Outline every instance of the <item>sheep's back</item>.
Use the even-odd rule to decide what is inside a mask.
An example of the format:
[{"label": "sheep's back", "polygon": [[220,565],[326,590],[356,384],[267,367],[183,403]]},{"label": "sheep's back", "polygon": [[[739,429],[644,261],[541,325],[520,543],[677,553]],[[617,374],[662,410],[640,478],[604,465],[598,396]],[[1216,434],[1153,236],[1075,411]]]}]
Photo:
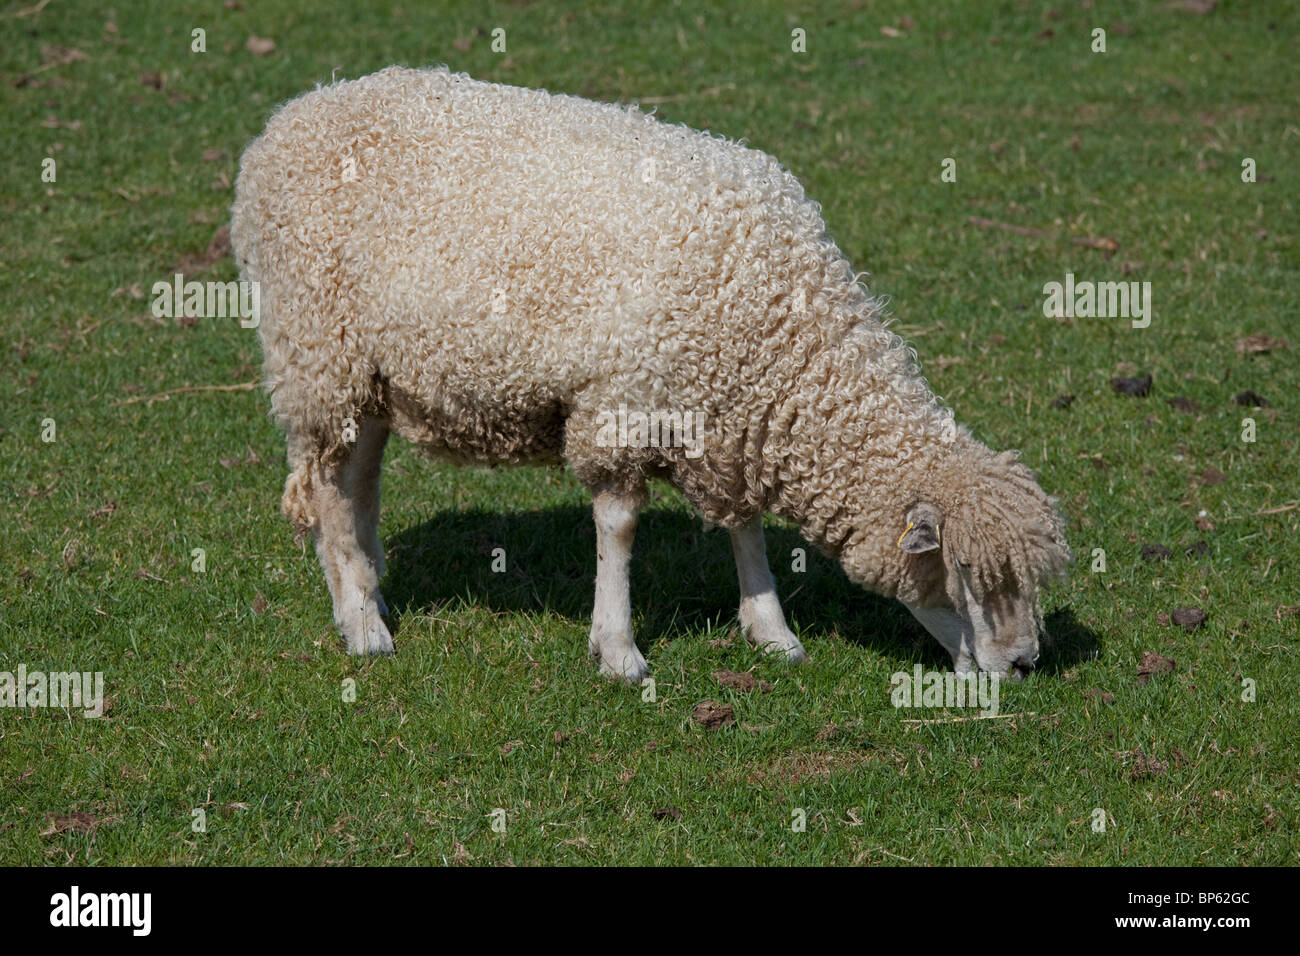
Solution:
[{"label": "sheep's back", "polygon": [[263,339],[272,373],[277,355],[311,353],[316,370],[344,369],[357,389],[368,375],[381,377],[418,402],[516,411],[568,403],[595,383],[605,401],[684,404],[704,393],[719,397],[745,367],[751,380],[779,358],[773,346],[842,335],[823,307],[791,320],[789,304],[801,288],[810,299],[830,287],[851,287],[845,262],[824,234],[820,213],[794,178],[764,153],[683,127],[666,125],[633,108],[481,82],[442,70],[393,69],[314,91],[284,105],[243,157],[231,237],[249,275],[262,281]]}]

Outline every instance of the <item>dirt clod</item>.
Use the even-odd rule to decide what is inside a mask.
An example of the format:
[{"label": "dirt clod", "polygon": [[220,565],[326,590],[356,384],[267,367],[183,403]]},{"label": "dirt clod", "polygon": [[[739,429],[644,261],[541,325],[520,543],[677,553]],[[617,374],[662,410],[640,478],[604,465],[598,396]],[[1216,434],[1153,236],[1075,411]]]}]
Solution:
[{"label": "dirt clod", "polygon": [[1138,682],[1141,686],[1149,680],[1151,674],[1173,672],[1176,667],[1176,661],[1150,651],[1144,651],[1138,667]]},{"label": "dirt clod", "polygon": [[1252,390],[1247,390],[1237,394],[1234,398],[1235,404],[1242,406],[1264,408],[1270,407],[1270,403],[1264,398]]},{"label": "dirt clod", "polygon": [[1144,397],[1149,394],[1153,383],[1153,376],[1149,374],[1142,377],[1112,377],[1110,385],[1117,393],[1133,397]]},{"label": "dirt clod", "polygon": [[1133,759],[1129,769],[1130,779],[1135,780],[1150,776],[1164,776],[1167,772],[1167,764],[1152,755],[1147,754],[1139,749],[1125,754]]},{"label": "dirt clod", "polygon": [[1257,333],[1238,340],[1236,344],[1236,352],[1242,356],[1263,353],[1290,348],[1286,340],[1273,337],[1265,333]]},{"label": "dirt clod", "polygon": [[656,820],[673,819],[680,819],[682,815],[682,811],[673,805],[653,810],[653,816]]},{"label": "dirt clod", "polygon": [[174,263],[172,270],[184,274],[201,272],[216,263],[222,260],[231,253],[231,245],[229,231],[229,224],[220,227],[214,234],[205,252],[200,254],[188,254],[182,257]]},{"label": "dirt clod", "polygon": [[753,674],[746,672],[737,672],[729,670],[719,670],[714,672],[713,677],[720,684],[725,687],[729,687],[742,692],[749,692],[759,688],[762,693],[768,693],[773,689],[773,685],[766,681],[756,678]]},{"label": "dirt clod", "polygon": [[1204,610],[1198,607],[1187,607],[1185,608],[1177,608],[1172,611],[1171,620],[1173,624],[1181,627],[1190,632],[1201,626],[1208,616]]},{"label": "dirt clod", "polygon": [[732,706],[718,703],[710,698],[696,705],[693,714],[693,719],[706,729],[717,729],[727,724],[734,723],[734,710]]},{"label": "dirt clod", "polygon": [[1166,560],[1172,556],[1173,552],[1168,548],[1161,544],[1148,544],[1143,547],[1141,553],[1142,559],[1146,561],[1161,561]]}]

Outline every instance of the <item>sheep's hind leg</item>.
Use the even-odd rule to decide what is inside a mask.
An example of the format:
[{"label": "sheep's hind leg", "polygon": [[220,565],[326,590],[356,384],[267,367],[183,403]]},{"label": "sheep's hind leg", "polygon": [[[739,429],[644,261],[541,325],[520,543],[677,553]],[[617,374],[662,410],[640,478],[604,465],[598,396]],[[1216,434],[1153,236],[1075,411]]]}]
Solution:
[{"label": "sheep's hind leg", "polygon": [[[380,477],[384,451],[389,435],[387,422],[371,417],[363,420],[355,444],[345,468],[345,481],[349,483],[352,496],[355,501],[357,537],[371,564],[376,582],[383,576],[385,568],[385,558],[378,532],[380,509]],[[387,617],[389,610],[376,584],[373,595],[380,615]]]},{"label": "sheep's hind leg", "polygon": [[633,683],[639,683],[647,673],[646,661],[635,645],[632,629],[629,584],[629,564],[641,498],[637,494],[601,489],[594,496],[593,511],[597,534],[597,569],[595,598],[589,642],[589,652],[600,659],[601,674]]},{"label": "sheep's hind leg", "polygon": [[380,616],[387,611],[377,585],[384,561],[376,531],[379,501],[379,469],[388,429],[384,423],[367,418],[359,428],[357,438],[340,464],[311,463],[300,467],[307,479],[297,472],[289,478],[294,491],[286,490],[286,502],[305,491],[308,497],[305,510],[312,520],[311,531],[332,597],[334,620],[352,654],[390,654],[394,650],[391,636]]},{"label": "sheep's hind leg", "polygon": [[806,659],[806,653],[800,641],[787,626],[776,592],[775,583],[767,561],[760,515],[737,531],[730,532],[740,585],[741,599],[739,617],[747,638],[753,645],[772,654],[779,654],[792,662],[801,662]]}]

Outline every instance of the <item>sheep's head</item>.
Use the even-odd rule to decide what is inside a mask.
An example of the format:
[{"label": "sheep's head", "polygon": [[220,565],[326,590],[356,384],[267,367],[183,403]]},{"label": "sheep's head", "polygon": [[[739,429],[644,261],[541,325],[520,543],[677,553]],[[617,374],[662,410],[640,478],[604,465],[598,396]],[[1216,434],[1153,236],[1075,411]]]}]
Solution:
[{"label": "sheep's head", "polygon": [[902,532],[896,544],[903,555],[909,595],[917,599],[905,602],[912,613],[951,654],[955,670],[960,674],[976,669],[1018,679],[1034,667],[1044,626],[1038,591],[1052,579],[1062,574],[1070,558],[1061,517],[1053,501],[1039,487],[1029,469],[1016,462],[1013,452],[989,457],[965,475],[960,493],[950,497],[946,508],[926,499],[915,501],[900,518]]}]

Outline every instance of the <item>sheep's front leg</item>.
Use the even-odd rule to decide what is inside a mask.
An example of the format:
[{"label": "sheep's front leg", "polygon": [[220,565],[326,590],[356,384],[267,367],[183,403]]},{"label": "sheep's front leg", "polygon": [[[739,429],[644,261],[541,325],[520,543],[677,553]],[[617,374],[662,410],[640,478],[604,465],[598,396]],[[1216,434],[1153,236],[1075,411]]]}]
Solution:
[{"label": "sheep's front leg", "polygon": [[307,492],[306,510],[314,519],[311,531],[332,597],[334,622],[344,637],[350,654],[390,654],[394,650],[391,635],[380,616],[388,612],[377,585],[383,566],[383,556],[377,533],[380,465],[388,431],[384,422],[366,418],[359,429],[356,441],[341,464],[329,466],[316,461],[302,466],[308,477],[304,483],[296,474],[289,479]]},{"label": "sheep's front leg", "polygon": [[597,567],[595,599],[589,642],[589,652],[600,659],[601,674],[635,683],[640,682],[647,672],[647,663],[633,641],[629,586],[629,564],[640,502],[636,496],[601,489],[595,494],[593,510],[597,534]]},{"label": "sheep's front leg", "polygon": [[753,645],[770,653],[781,654],[791,662],[800,662],[806,659],[806,653],[801,643],[788,627],[776,593],[775,583],[767,561],[760,515],[737,531],[730,532],[739,578],[741,597],[739,617],[747,638]]}]

